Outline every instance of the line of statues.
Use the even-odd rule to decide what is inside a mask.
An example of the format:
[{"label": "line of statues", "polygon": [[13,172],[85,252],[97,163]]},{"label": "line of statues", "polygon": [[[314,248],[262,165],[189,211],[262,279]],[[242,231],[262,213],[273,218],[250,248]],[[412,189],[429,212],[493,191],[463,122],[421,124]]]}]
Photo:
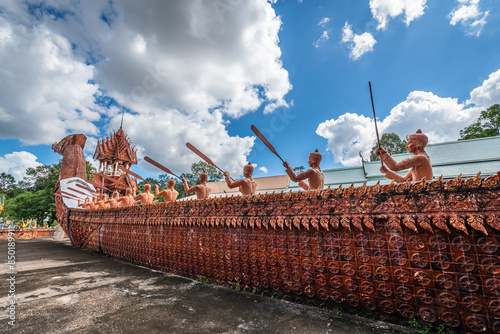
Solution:
[{"label": "line of statues", "polygon": [[[381,172],[386,177],[399,183],[407,181],[418,182],[423,179],[431,181],[433,177],[431,162],[425,150],[429,138],[419,129],[416,133],[409,136],[407,147],[408,152],[415,155],[397,163],[383,147],[378,147],[375,152],[382,162]],[[132,205],[138,202],[142,204],[153,204],[155,196],[151,192],[151,184],[145,184],[143,193],[133,194],[133,189],[127,188],[125,196],[120,197],[116,190],[110,199],[106,194],[100,195],[99,190],[95,192],[91,202],[88,197],[82,202],[78,201],[78,206],[91,209]],[[288,162],[283,162],[286,172],[292,181],[297,182],[300,187],[306,190],[322,190],[325,184],[324,175],[320,168],[322,156],[317,149],[309,155],[308,165],[311,168],[298,174],[291,168]],[[254,167],[249,163],[243,167],[244,179],[232,180],[228,171],[224,172],[225,182],[230,189],[238,188],[242,195],[252,195],[256,193],[257,184],[252,178]],[[182,178],[185,194],[195,193],[198,200],[210,197],[211,190],[207,185],[208,175],[205,171],[198,176],[200,184],[189,187],[187,180]],[[171,202],[176,200],[179,194],[175,189],[175,180],[171,178],[168,182],[168,189],[159,192],[159,186],[155,184],[155,194],[157,198],[163,197],[165,202]],[[406,175],[402,176],[395,172],[410,169]]]}]

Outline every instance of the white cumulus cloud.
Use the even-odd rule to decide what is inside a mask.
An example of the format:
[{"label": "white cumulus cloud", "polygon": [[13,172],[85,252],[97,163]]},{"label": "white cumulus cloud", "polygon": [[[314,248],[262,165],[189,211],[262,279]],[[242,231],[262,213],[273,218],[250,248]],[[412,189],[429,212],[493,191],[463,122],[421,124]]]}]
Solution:
[{"label": "white cumulus cloud", "polygon": [[43,165],[37,161],[37,157],[31,153],[24,151],[20,151],[18,152],[14,152],[4,155],[4,157],[0,157],[0,173],[3,172],[10,174],[17,180],[15,181],[21,181],[26,174],[26,169],[30,168],[34,168]]},{"label": "white cumulus cloud", "polygon": [[481,107],[486,108],[494,104],[500,104],[500,70],[498,70],[491,74],[487,80],[485,80],[481,86],[474,89],[471,93],[471,98],[466,102]]},{"label": "white cumulus cloud", "polygon": [[268,174],[266,173],[268,173],[268,169],[264,166],[257,168],[264,173]]},{"label": "white cumulus cloud", "polygon": [[285,95],[292,89],[287,72],[282,66],[278,35],[282,23],[269,1],[263,0],[219,2],[188,0],[177,1],[127,0],[113,2],[85,1],[48,1],[28,0],[23,2],[8,1],[0,4],[0,68],[3,80],[9,83],[0,92],[0,139],[15,138],[26,144],[49,144],[62,138],[69,133],[84,133],[90,138],[85,152],[92,153],[97,138],[119,127],[120,111],[116,103],[129,109],[132,113],[125,116],[124,129],[142,154],[154,157],[181,171],[189,170],[190,164],[199,160],[186,151],[185,142],[198,143],[214,161],[218,162],[231,172],[240,172],[253,145],[253,137],[230,136],[225,129],[229,121],[263,107],[267,114],[278,108],[289,108]]},{"label": "white cumulus cloud", "polygon": [[365,53],[373,51],[373,47],[377,42],[374,37],[370,33],[366,32],[360,35],[354,33],[351,26],[346,20],[346,22],[342,30],[342,42],[347,43],[350,50],[349,55],[351,59],[356,60],[362,57]]},{"label": "white cumulus cloud", "polygon": [[427,0],[370,0],[369,5],[374,19],[378,21],[379,24],[377,28],[380,29],[385,30],[390,19],[404,14],[404,20],[407,26],[414,20],[425,14],[424,13]]},{"label": "white cumulus cloud", "polygon": [[489,14],[489,11],[481,11],[479,7],[480,0],[457,0],[457,5],[448,16],[451,25],[455,25],[460,22],[466,29],[466,34],[469,35],[479,36],[485,24],[487,23],[486,18]]},{"label": "white cumulus cloud", "polygon": [[[419,127],[429,138],[429,142],[436,143],[459,139],[460,130],[469,125],[477,119],[479,112],[496,103],[500,103],[500,69],[490,75],[481,86],[472,90],[470,99],[461,104],[456,98],[446,97],[440,97],[430,92],[414,91],[409,94],[406,100],[400,103],[392,109],[389,115],[382,120],[377,120],[378,129],[381,136],[384,132],[393,132],[397,134],[403,139],[408,135],[414,133]],[[348,166],[358,165],[361,163],[359,152],[367,159],[371,148],[375,145],[376,137],[373,119],[365,116],[352,113],[345,113],[337,118],[325,121],[318,125],[316,133],[327,140],[327,148],[332,152],[335,162]]]}]

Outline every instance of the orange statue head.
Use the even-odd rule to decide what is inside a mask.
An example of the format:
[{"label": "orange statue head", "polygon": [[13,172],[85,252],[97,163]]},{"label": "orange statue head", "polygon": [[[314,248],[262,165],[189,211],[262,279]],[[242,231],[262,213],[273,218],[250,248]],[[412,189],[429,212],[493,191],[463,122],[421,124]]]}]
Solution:
[{"label": "orange statue head", "polygon": [[175,180],[172,178],[168,180],[167,184],[168,188],[171,188],[175,186]]},{"label": "orange statue head", "polygon": [[248,163],[248,164],[244,166],[243,173],[244,176],[247,177],[252,177],[254,169],[253,165],[249,162]]},{"label": "orange statue head", "polygon": [[126,196],[128,196],[132,195],[133,190],[131,189],[133,188],[127,188],[126,191]]},{"label": "orange statue head", "polygon": [[420,129],[418,129],[415,134],[410,135],[408,141],[407,148],[410,153],[415,153],[424,151],[424,149],[426,146],[428,142],[428,138],[425,134],[424,135]]},{"label": "orange statue head", "polygon": [[151,185],[148,183],[144,185],[144,191],[145,193],[149,193],[151,190]]},{"label": "orange statue head", "polygon": [[208,179],[208,175],[204,170],[201,174],[200,172],[199,179],[200,183],[206,183]]},{"label": "orange statue head", "polygon": [[316,150],[309,155],[309,162],[308,162],[310,167],[317,166],[319,167],[319,165],[322,159],[322,157],[321,152],[320,154],[317,148]]}]

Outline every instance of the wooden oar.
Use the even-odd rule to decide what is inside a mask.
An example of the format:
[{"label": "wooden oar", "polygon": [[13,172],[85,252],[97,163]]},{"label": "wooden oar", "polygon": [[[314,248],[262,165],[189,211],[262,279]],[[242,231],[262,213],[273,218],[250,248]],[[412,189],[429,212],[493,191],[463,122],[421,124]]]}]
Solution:
[{"label": "wooden oar", "polygon": [[145,181],[144,178],[143,178],[139,175],[133,172],[122,166],[118,166],[119,169],[132,176],[134,176],[134,177],[143,181]]},{"label": "wooden oar", "polygon": [[[376,133],[378,146],[380,149],[380,142],[378,130],[376,119],[376,117],[374,105],[372,90],[371,86],[371,82],[369,80],[369,86],[371,101],[373,113],[374,118],[374,122]],[[384,165],[381,158],[381,163],[383,167]]]},{"label": "wooden oar", "polygon": [[68,199],[75,200],[74,198],[67,196],[57,193],[53,193],[54,195],[60,197]]},{"label": "wooden oar", "polygon": [[[107,180],[119,185],[123,185],[122,183],[110,177],[105,175],[105,174],[101,172],[94,175],[98,175],[102,177]],[[101,186],[100,188],[102,188]]]},{"label": "wooden oar", "polygon": [[70,193],[63,191],[61,191],[61,194],[68,196],[73,197],[73,199],[79,199],[81,200],[82,198]]},{"label": "wooden oar", "polygon": [[[91,184],[95,186],[94,187],[98,188],[111,192],[111,190],[93,181],[87,180],[85,181]],[[85,187],[79,184],[77,184],[77,186],[81,187]],[[91,189],[88,190],[92,191]]]},{"label": "wooden oar", "polygon": [[[200,151],[191,144],[190,143],[186,143],[186,146],[195,153],[208,163],[216,168],[223,173],[224,173],[224,171],[218,167],[215,163]],[[233,181],[235,180],[231,178]]]},{"label": "wooden oar", "polygon": [[285,162],[280,156],[277,152],[275,148],[270,143],[255,126],[256,125],[251,125],[251,128],[253,131],[264,143],[282,162]]},{"label": "wooden oar", "polygon": [[[162,170],[168,174],[170,174],[178,178],[178,179],[182,179],[171,171],[166,167],[164,166],[152,159],[147,156],[145,156],[144,159],[146,161],[158,168]],[[190,186],[192,185],[188,182],[188,183]]]},{"label": "wooden oar", "polygon": [[75,192],[83,195],[87,197],[89,197],[89,195],[88,194],[83,192],[71,187],[68,187],[68,189]]},{"label": "wooden oar", "polygon": [[76,186],[78,187],[86,190],[93,193],[96,191],[92,189],[77,183]]}]

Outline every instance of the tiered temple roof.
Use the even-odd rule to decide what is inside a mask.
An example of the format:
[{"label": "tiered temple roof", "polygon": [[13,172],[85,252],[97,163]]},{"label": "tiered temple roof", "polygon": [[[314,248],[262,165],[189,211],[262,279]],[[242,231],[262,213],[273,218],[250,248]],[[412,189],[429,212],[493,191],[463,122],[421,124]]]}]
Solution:
[{"label": "tiered temple roof", "polygon": [[130,170],[131,166],[137,163],[136,151],[132,146],[121,126],[118,131],[113,133],[98,141],[94,155],[94,159],[99,161],[99,168],[98,173],[94,174],[94,181],[102,185],[111,190],[116,190],[123,192],[124,190],[137,184],[136,180],[132,179],[129,175],[121,170],[119,166]]},{"label": "tiered temple roof", "polygon": [[136,150],[132,146],[121,126],[118,131],[98,141],[94,155],[94,159],[101,161],[105,159],[109,160],[120,161],[123,163],[137,164]]}]

